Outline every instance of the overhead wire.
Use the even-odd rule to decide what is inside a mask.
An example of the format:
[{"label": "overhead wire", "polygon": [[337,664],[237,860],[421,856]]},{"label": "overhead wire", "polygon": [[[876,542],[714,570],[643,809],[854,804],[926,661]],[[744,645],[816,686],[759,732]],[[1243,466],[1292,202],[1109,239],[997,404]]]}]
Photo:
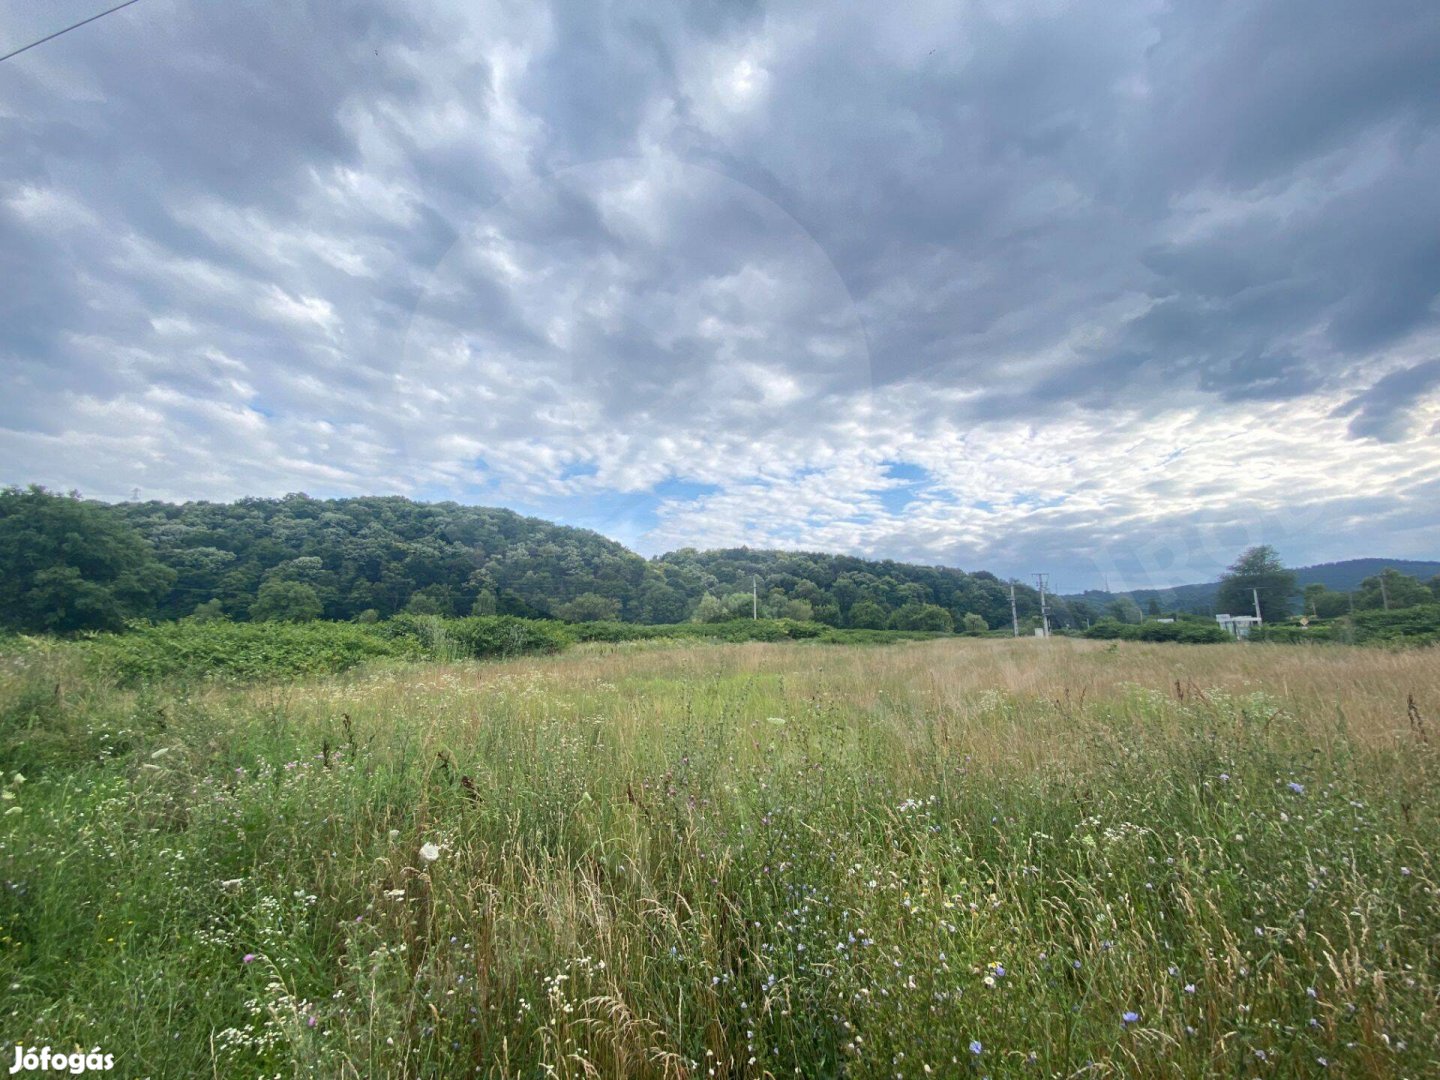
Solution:
[{"label": "overhead wire", "polygon": [[0,57],[0,63],[80,27],[88,24],[138,2],[138,0],[124,0],[126,1],[48,35]]}]

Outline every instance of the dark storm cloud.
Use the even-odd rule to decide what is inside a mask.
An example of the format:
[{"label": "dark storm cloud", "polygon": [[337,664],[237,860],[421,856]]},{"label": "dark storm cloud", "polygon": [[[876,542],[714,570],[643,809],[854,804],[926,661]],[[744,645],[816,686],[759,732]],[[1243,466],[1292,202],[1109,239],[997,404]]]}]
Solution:
[{"label": "dark storm cloud", "polygon": [[1348,427],[1353,436],[1384,441],[1397,441],[1410,435],[1410,418],[1417,401],[1430,391],[1440,386],[1440,359],[1435,359],[1393,372],[1376,381],[1370,388],[1352,398],[1337,410],[1337,415],[1353,416]]}]

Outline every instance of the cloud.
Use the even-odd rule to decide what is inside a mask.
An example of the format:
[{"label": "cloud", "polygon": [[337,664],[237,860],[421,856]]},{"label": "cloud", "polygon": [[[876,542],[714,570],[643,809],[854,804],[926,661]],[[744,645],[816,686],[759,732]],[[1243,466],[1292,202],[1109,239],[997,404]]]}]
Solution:
[{"label": "cloud", "polygon": [[1397,442],[1406,439],[1417,426],[1414,422],[1425,395],[1440,386],[1440,359],[1432,359],[1389,373],[1336,409],[1335,415],[1352,415],[1348,433],[1357,438],[1368,438],[1386,442]]},{"label": "cloud", "polygon": [[[1440,214],[1440,12],[1427,1],[1273,0],[1210,12],[1146,0],[813,10],[783,5],[335,4],[201,6],[148,0],[0,65],[0,365],[0,476],[119,498],[390,492],[500,503],[605,530],[645,550],[736,542],[824,548],[1020,572],[1045,567],[1081,587],[1105,573],[1155,584],[1204,578],[1262,535],[1295,561],[1377,553],[1433,556],[1440,287],[1433,223]],[[54,28],[33,12],[10,32],[34,38]]]}]

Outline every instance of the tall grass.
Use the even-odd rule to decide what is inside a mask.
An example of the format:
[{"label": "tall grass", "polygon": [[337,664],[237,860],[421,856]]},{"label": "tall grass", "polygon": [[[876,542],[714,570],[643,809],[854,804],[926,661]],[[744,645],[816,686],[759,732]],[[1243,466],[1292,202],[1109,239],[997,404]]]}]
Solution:
[{"label": "tall grass", "polygon": [[1440,673],[1434,653],[949,639],[859,650],[817,645],[604,643],[497,663],[371,668],[290,684],[123,689],[101,685],[62,653],[15,658],[1,675],[0,972],[6,1038],[29,1045],[103,1045],[123,1075],[608,1077],[917,1076],[1423,1076],[1440,1070],[1440,825],[1434,800]]}]

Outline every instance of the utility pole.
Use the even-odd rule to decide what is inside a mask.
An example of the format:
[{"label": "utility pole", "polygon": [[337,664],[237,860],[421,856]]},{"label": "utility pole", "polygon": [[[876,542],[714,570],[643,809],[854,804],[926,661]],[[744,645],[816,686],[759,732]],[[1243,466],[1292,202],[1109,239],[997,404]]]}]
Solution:
[{"label": "utility pole", "polygon": [[1010,603],[1012,611],[1012,616],[1013,636],[1019,637],[1018,620],[1018,613],[1016,604],[1015,583],[1012,579],[1010,583]]},{"label": "utility pole", "polygon": [[752,621],[758,621],[758,578],[752,574]]},{"label": "utility pole", "polygon": [[1384,570],[1379,576],[1379,581],[1382,594],[1382,598],[1385,610],[1389,611],[1388,595],[1384,575]]},{"label": "utility pole", "polygon": [[1050,635],[1050,626],[1045,591],[1048,574],[1044,573],[1035,573],[1034,576],[1038,585],[1043,627],[1043,634],[1047,639]]},{"label": "utility pole", "polygon": [[1263,620],[1261,616],[1261,610],[1258,597],[1258,588],[1252,588],[1252,592],[1254,603],[1255,616],[1257,624],[1263,625]]}]

